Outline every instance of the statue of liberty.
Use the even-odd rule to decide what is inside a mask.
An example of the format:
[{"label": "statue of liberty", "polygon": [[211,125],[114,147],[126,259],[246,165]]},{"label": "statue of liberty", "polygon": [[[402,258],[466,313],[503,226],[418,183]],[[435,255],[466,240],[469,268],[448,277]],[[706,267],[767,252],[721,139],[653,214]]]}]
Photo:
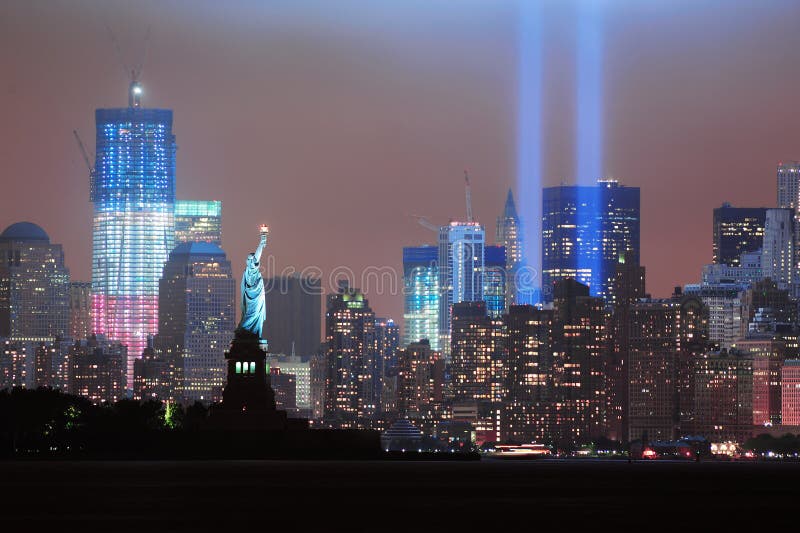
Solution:
[{"label": "statue of liberty", "polygon": [[262,339],[262,330],[266,315],[265,305],[264,282],[259,269],[261,256],[267,241],[268,227],[263,225],[260,228],[260,242],[255,252],[248,254],[247,260],[241,283],[241,319],[237,329],[237,336],[243,333],[254,335],[260,340]]}]

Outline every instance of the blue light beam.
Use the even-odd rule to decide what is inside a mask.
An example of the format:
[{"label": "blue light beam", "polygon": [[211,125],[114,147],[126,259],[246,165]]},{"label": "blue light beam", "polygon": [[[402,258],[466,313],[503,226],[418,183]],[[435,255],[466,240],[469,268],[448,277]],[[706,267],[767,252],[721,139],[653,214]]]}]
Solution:
[{"label": "blue light beam", "polygon": [[[521,221],[523,225],[523,246],[526,267],[541,270],[542,146],[542,73],[543,69],[541,12],[535,2],[521,1],[518,22],[517,40],[518,70],[517,143],[517,187]],[[520,286],[519,303],[538,303],[538,291],[534,294],[529,287]],[[537,286],[541,286],[541,278],[527,280]]]},{"label": "blue light beam", "polygon": [[577,213],[579,233],[578,256],[579,281],[589,282],[591,294],[596,295],[601,288],[601,263],[602,249],[601,220],[603,208],[600,204],[600,191],[595,182],[603,176],[603,43],[601,10],[597,2],[588,1],[579,3],[577,21],[576,74],[576,183],[579,187]]}]

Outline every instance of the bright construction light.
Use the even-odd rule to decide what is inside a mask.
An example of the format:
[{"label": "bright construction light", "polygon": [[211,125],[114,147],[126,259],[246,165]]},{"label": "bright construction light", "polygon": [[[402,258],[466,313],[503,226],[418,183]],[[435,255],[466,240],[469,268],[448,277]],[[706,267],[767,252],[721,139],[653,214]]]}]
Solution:
[{"label": "bright construction light", "polygon": [[142,88],[139,86],[135,86],[133,89],[134,94],[138,94],[137,95],[142,93]]}]

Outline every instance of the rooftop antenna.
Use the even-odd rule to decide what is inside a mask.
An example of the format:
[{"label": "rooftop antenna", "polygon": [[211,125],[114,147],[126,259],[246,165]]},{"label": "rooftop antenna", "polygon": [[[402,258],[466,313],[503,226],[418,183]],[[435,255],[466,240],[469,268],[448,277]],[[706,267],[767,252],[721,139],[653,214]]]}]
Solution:
[{"label": "rooftop antenna", "polygon": [[473,222],[472,206],[471,197],[471,188],[468,173],[466,169],[464,172],[465,181],[466,203],[466,210],[467,222],[469,223]]},{"label": "rooftop antenna", "polygon": [[115,50],[120,65],[125,73],[126,77],[130,75],[130,82],[128,96],[128,106],[132,108],[137,108],[141,107],[141,97],[143,93],[143,89],[140,80],[143,69],[146,62],[149,50],[149,45],[151,30],[148,25],[144,43],[144,50],[140,60],[138,63],[129,67],[125,60],[119,43],[110,27],[106,23],[106,28]]}]

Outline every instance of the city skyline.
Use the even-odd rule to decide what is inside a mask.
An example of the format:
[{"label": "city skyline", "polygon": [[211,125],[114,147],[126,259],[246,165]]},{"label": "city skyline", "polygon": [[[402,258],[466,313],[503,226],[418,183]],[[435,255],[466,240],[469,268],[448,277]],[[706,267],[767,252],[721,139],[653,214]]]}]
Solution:
[{"label": "city skyline", "polygon": [[[371,265],[390,266],[402,273],[402,247],[428,243],[431,235],[409,215],[422,213],[438,224],[463,215],[462,170],[471,170],[475,216],[491,235],[509,187],[518,195],[515,164],[516,3],[507,1],[488,6],[470,1],[456,14],[438,2],[425,12],[414,6],[370,7],[364,2],[346,2],[340,10],[262,7],[249,14],[237,5],[222,17],[211,4],[200,4],[190,13],[170,3],[156,13],[155,4],[111,5],[100,11],[90,2],[43,8],[12,2],[3,7],[2,36],[11,81],[4,86],[5,101],[15,101],[8,120],[19,127],[2,129],[0,149],[13,185],[37,180],[51,193],[35,196],[18,186],[4,197],[0,227],[25,219],[39,224],[63,247],[73,280],[90,280],[91,219],[86,172],[71,135],[72,128],[91,139],[94,108],[125,106],[128,84],[105,26],[113,29],[127,62],[140,58],[148,26],[153,27],[142,78],[144,106],[174,109],[178,197],[222,200],[225,250],[236,266],[249,245],[231,237],[264,221],[274,228],[269,253],[278,259],[277,267],[318,265],[327,273],[342,264],[358,272]],[[723,2],[706,2],[689,12],[681,2],[646,7],[621,2],[610,4],[605,17],[604,174],[642,189],[642,264],[648,267],[649,292],[666,297],[674,286],[697,281],[702,265],[710,262],[711,209],[728,200],[733,206],[774,206],[776,163],[797,158],[791,70],[780,68],[800,39],[790,30],[790,3],[742,7],[736,14],[723,10]],[[577,4],[545,8],[547,45],[544,50],[545,101],[542,187],[575,182],[572,84],[576,35],[570,23]],[[366,293],[375,309],[385,316],[402,317],[402,296]],[[392,202],[362,201],[358,213],[333,215],[335,194],[362,198],[392,197]],[[237,195],[227,182],[253,186],[257,194]],[[379,238],[397,245],[374,247],[354,244]],[[398,27],[379,35],[389,19]],[[682,261],[674,261],[674,247],[682,249]],[[770,74],[777,68],[782,72],[780,84]],[[412,28],[418,33],[410,42],[404,33]],[[301,199],[302,211],[286,198]],[[683,39],[669,41],[680,30]]]}]

